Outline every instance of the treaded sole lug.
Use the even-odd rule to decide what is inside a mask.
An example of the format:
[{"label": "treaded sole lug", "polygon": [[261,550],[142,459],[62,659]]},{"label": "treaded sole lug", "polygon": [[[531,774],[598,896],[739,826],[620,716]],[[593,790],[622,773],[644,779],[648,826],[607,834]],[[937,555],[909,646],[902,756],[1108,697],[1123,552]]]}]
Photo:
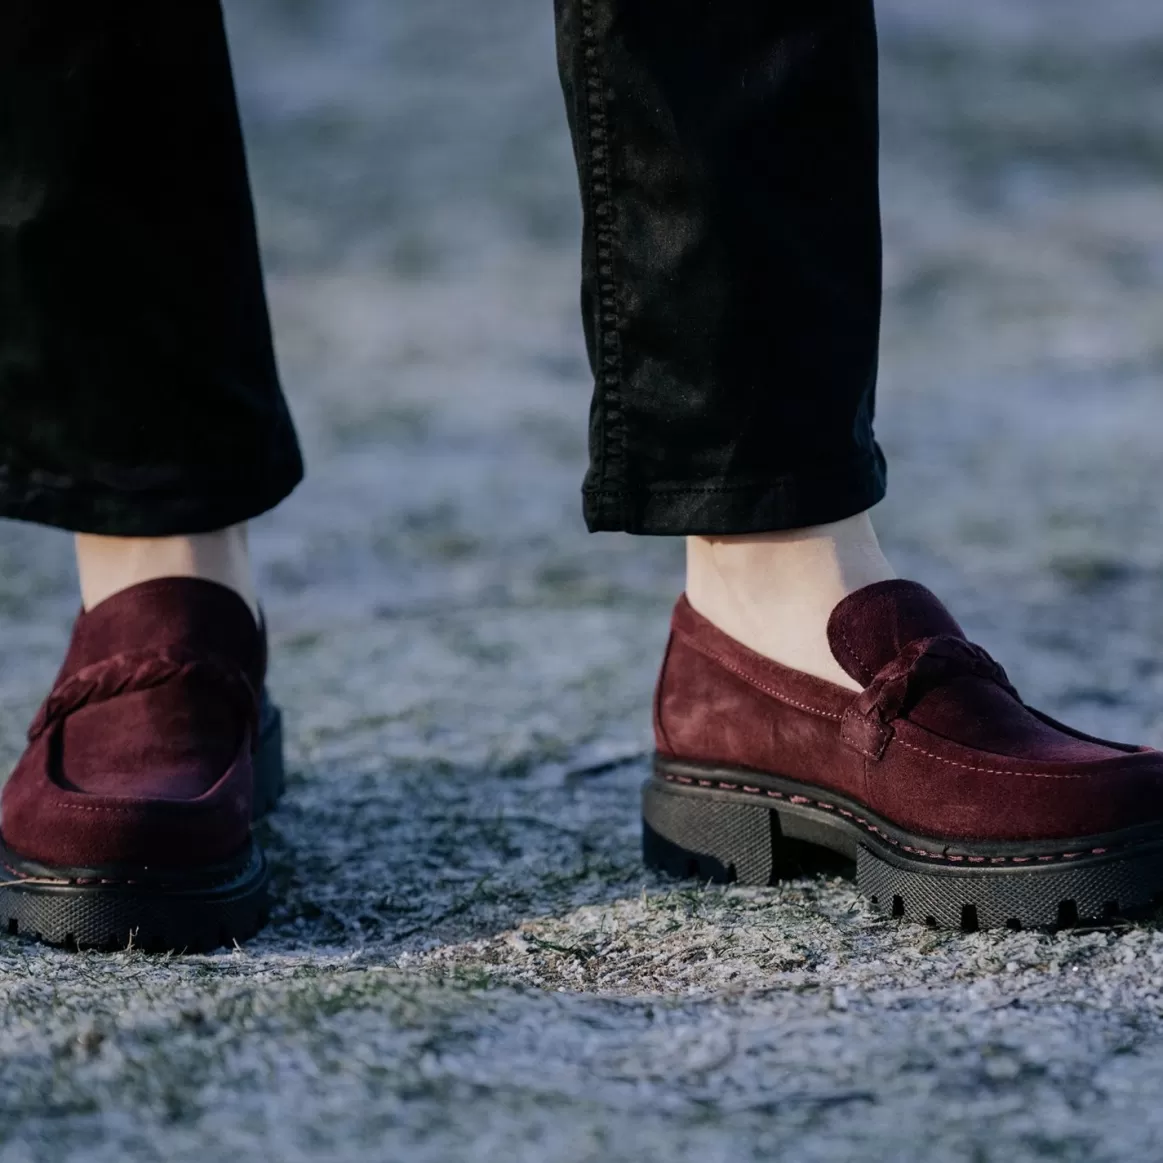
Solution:
[{"label": "treaded sole lug", "polygon": [[879,911],[942,928],[960,928],[966,931],[995,928],[1024,929],[1066,928],[1083,921],[1100,923],[1141,915],[1150,910],[1163,882],[1163,857],[1158,851],[1084,863],[1022,869],[933,870],[912,866],[861,846],[857,859],[857,885]]},{"label": "treaded sole lug", "polygon": [[[185,873],[168,884],[93,884],[64,879],[49,881],[43,878],[0,883],[0,931],[12,936],[25,936],[68,948],[109,950],[135,948],[151,952],[203,952],[252,937],[269,917],[269,870],[261,850],[252,841],[243,856],[227,874]],[[0,848],[0,858],[15,871],[21,868],[20,858]]]},{"label": "treaded sole lug", "polygon": [[1099,924],[1147,913],[1163,892],[1163,832],[1081,840],[1069,854],[1049,855],[1035,847],[1030,856],[1019,855],[1016,845],[982,846],[979,855],[969,845],[956,848],[925,837],[904,837],[857,805],[832,796],[826,805],[799,793],[813,790],[773,777],[658,759],[655,774],[643,786],[643,854],[647,866],[672,875],[722,883],[768,885],[786,877],[854,867],[857,887],[878,910],[897,918],[963,931],[1007,927],[1013,929],[1065,928],[1081,922]]}]

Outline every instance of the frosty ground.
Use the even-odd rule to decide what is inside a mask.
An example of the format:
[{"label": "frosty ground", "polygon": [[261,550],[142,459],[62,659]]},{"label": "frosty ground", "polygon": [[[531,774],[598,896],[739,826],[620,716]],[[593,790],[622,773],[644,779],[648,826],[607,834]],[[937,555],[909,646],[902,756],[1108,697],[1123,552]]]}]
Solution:
[{"label": "frosty ground", "polygon": [[[678,884],[644,873],[637,854],[637,789],[646,769],[650,685],[682,567],[676,543],[585,536],[578,513],[588,389],[576,307],[576,192],[555,78],[549,0],[227,0],[283,369],[311,468],[310,482],[254,531],[273,644],[273,689],[288,715],[291,793],[264,831],[280,899],[269,931],[243,948],[208,957],[76,956],[0,941],[0,1161],[300,1160],[516,1163],[1108,1159],[1157,1156],[1163,1140],[1163,930],[1155,923],[1060,934],[945,934],[873,916],[846,881],[794,881],[766,891]],[[891,491],[878,520],[900,570],[935,587],[1033,702],[1088,729],[1163,744],[1163,518],[1159,472],[1163,419],[1163,9],[1143,1],[884,0],[882,11],[887,296],[880,432],[891,460]],[[59,658],[76,598],[65,536],[11,525],[0,532],[0,760],[8,767]]]}]

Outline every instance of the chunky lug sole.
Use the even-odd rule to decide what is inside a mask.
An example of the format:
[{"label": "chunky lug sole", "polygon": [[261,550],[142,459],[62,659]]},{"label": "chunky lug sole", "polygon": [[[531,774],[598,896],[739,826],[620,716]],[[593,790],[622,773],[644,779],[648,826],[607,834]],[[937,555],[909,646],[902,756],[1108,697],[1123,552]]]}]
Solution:
[{"label": "chunky lug sole", "polygon": [[[265,925],[269,916],[268,865],[261,850],[253,838],[239,856],[220,864],[192,869],[169,870],[128,867],[106,868],[64,868],[39,864],[12,853],[0,841],[0,932],[73,948],[122,949],[131,947],[149,951],[203,952],[251,937]],[[259,744],[254,757],[255,779],[254,818],[258,819],[277,804],[285,785],[280,712],[264,697]]]},{"label": "chunky lug sole", "polygon": [[654,774],[643,786],[643,846],[646,865],[673,875],[753,885],[768,885],[788,876],[836,868],[836,861],[855,862],[856,884],[878,910],[899,918],[968,931],[989,928],[1057,928],[1143,914],[1163,898],[1163,827],[1152,825],[1107,835],[1051,842],[954,843],[911,834],[878,817],[859,804],[808,785],[752,771],[688,763],[656,757]]}]

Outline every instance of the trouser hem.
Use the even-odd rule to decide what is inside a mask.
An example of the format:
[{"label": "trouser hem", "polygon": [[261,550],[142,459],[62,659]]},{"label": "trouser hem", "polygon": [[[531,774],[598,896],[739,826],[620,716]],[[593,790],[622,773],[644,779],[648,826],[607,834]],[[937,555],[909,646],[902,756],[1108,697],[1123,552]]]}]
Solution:
[{"label": "trouser hem", "polygon": [[210,532],[245,522],[274,508],[292,492],[304,476],[301,463],[263,480],[216,481],[208,488],[192,487],[173,494],[130,494],[95,484],[65,485],[37,480],[35,474],[24,478],[8,473],[0,477],[0,518],[30,522],[75,532],[112,536],[149,537],[188,535]]},{"label": "trouser hem", "polygon": [[684,536],[689,535],[742,535],[787,530],[831,523],[867,510],[883,499],[886,489],[885,460],[878,447],[873,455],[844,464],[786,474],[761,481],[656,482],[642,489],[583,489],[584,516],[590,532],[623,532],[638,535]]}]

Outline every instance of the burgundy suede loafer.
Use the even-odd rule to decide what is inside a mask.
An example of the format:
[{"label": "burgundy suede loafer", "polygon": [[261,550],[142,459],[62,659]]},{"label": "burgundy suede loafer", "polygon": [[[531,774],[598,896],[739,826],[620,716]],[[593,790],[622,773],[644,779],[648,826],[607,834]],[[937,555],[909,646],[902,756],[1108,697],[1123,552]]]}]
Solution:
[{"label": "burgundy suede loafer", "polygon": [[144,583],[115,595],[78,618],[58,681],[31,726],[28,745],[0,799],[0,929],[70,946],[197,951],[249,937],[265,923],[268,908],[266,860],[251,835],[251,821],[273,806],[284,787],[280,717],[265,695],[266,637],[243,600],[226,587],[195,579],[169,578]]},{"label": "burgundy suede loafer", "polygon": [[654,704],[657,751],[654,774],[644,787],[644,850],[648,864],[676,874],[762,885],[795,868],[812,848],[830,850],[856,862],[857,885],[877,907],[896,916],[961,928],[1062,926],[1149,908],[1163,889],[1163,753],[1085,736],[1022,704],[1002,668],[971,642],[931,592],[910,581],[888,581],[859,590],[835,608],[828,627],[830,647],[842,668],[865,687],[859,694],[766,660],[721,632],[680,598]]}]

